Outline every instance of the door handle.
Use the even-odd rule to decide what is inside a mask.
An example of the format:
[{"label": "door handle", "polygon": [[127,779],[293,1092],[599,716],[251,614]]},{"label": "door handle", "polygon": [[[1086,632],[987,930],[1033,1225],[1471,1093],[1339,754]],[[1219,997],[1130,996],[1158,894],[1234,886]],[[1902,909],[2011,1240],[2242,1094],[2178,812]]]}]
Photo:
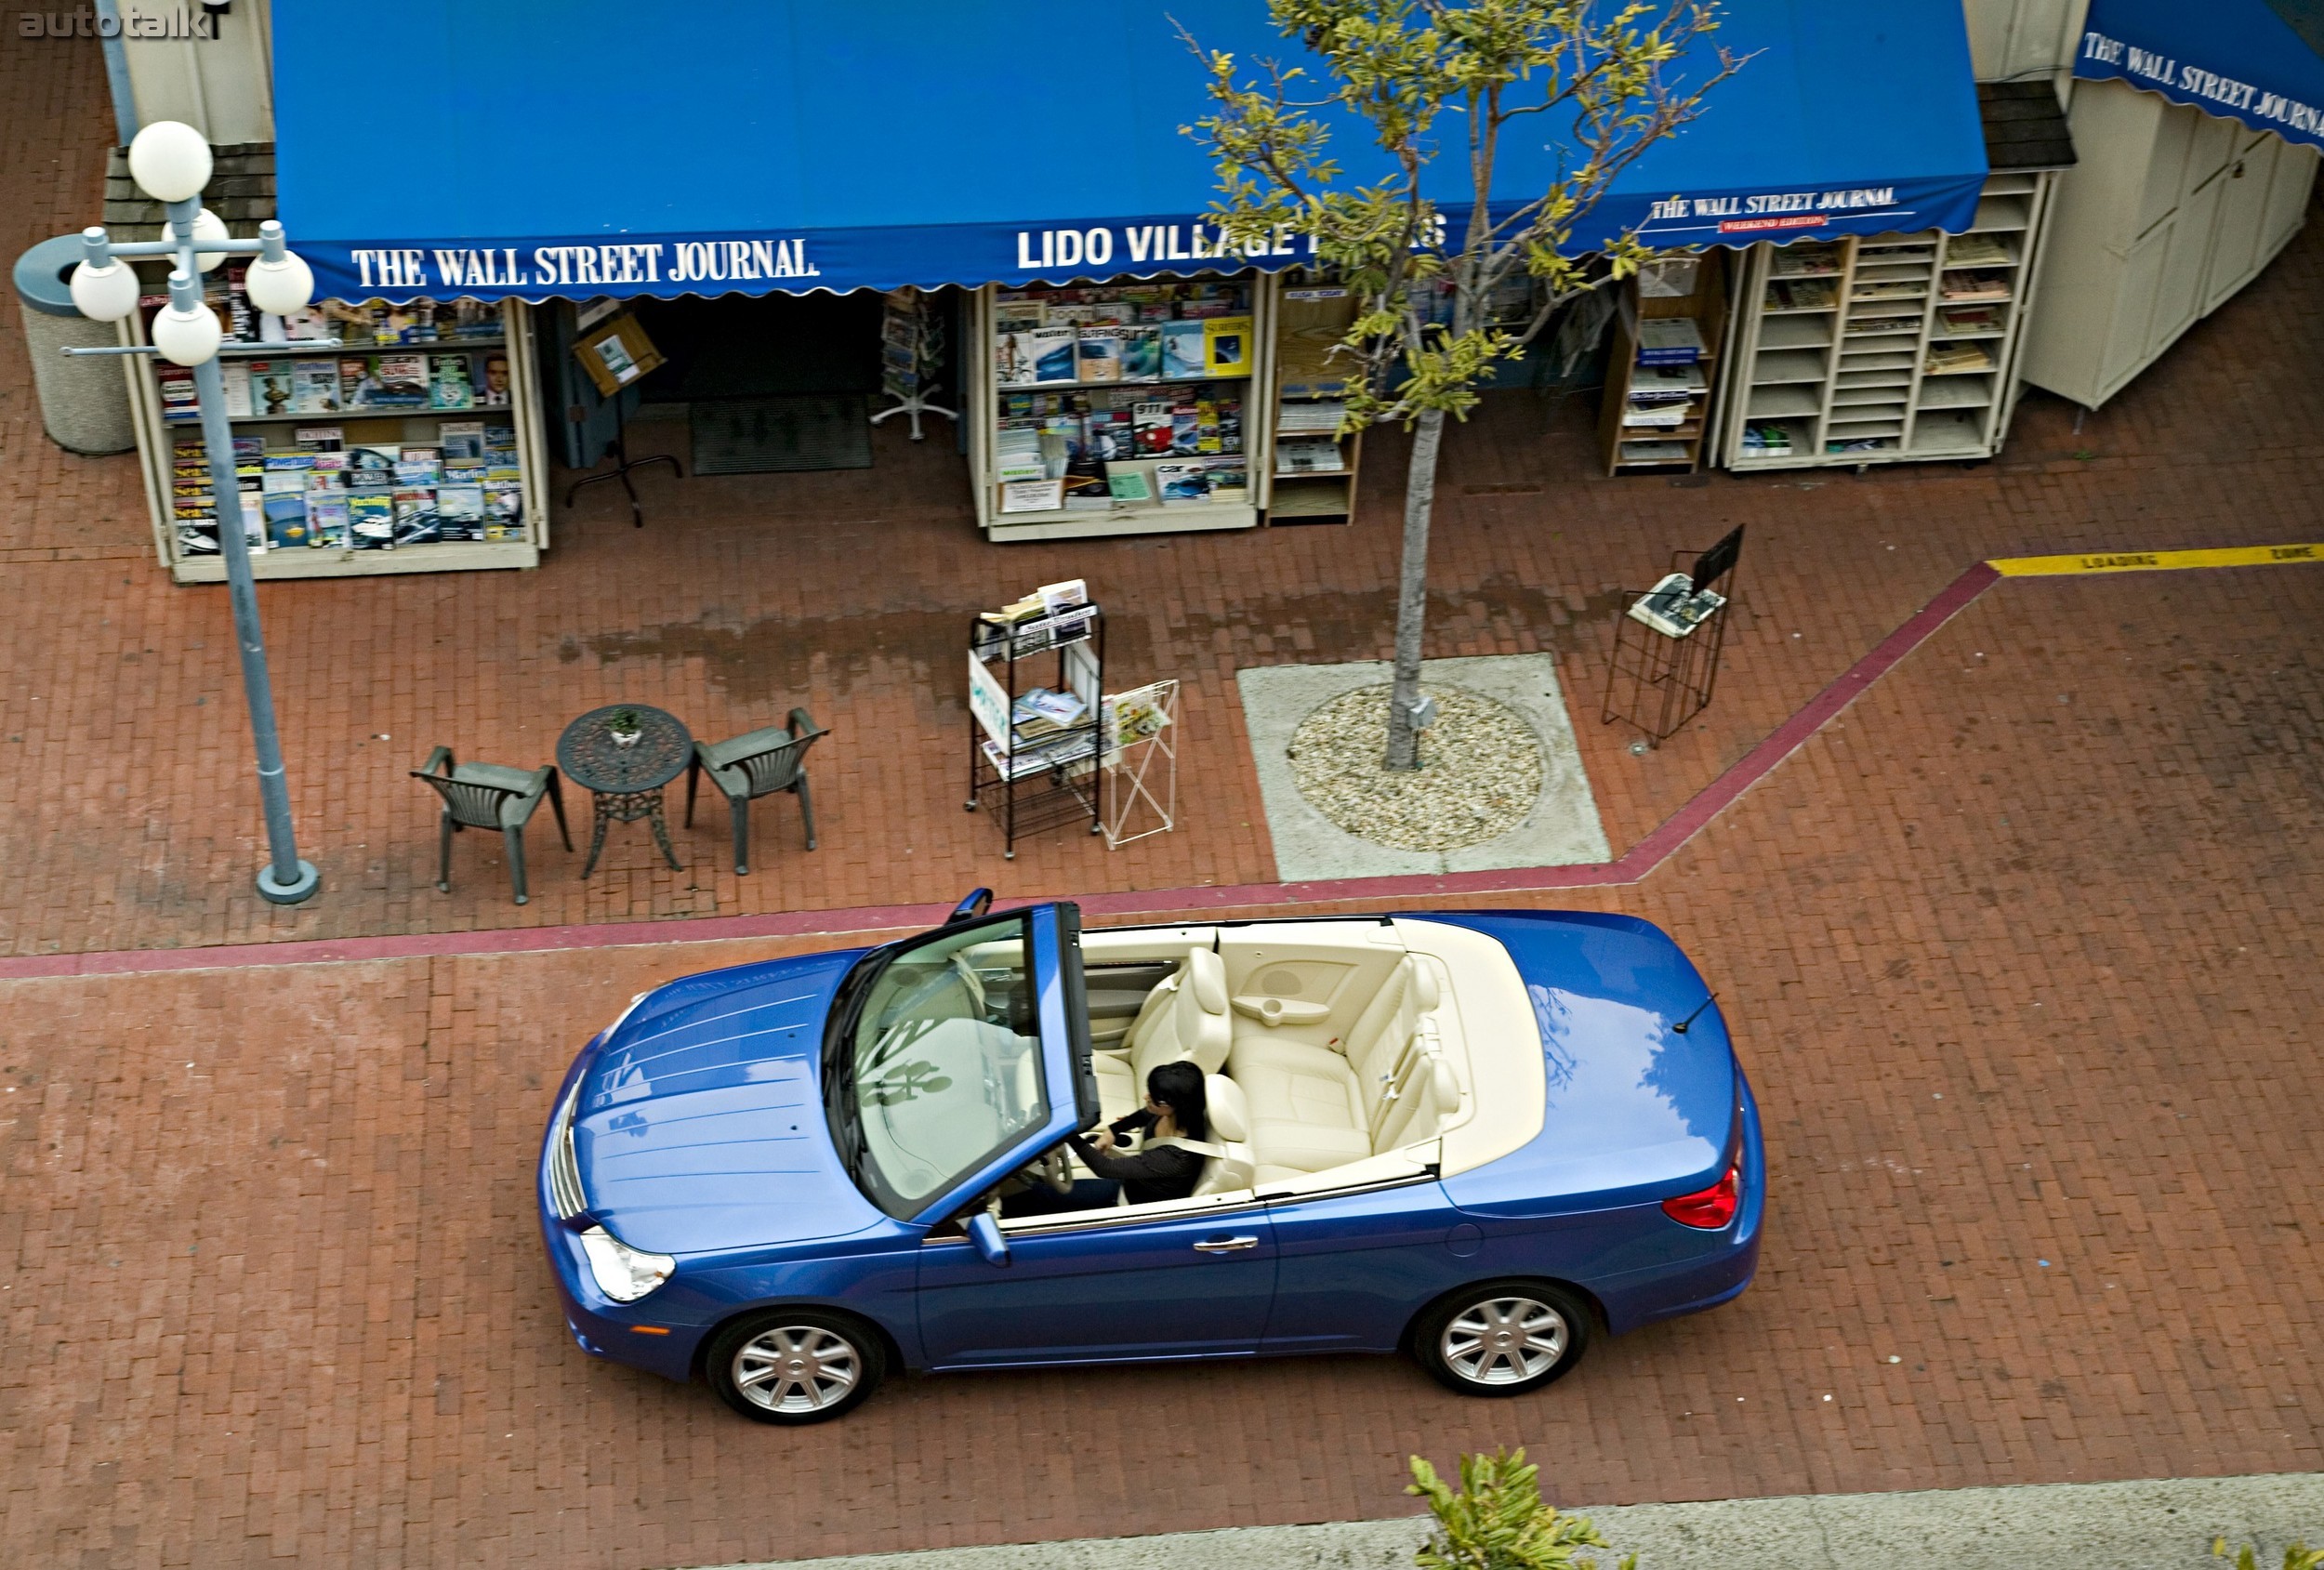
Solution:
[{"label": "door handle", "polygon": [[1259,1240],[1254,1236],[1243,1235],[1221,1238],[1208,1239],[1195,1243],[1192,1247],[1197,1251],[1214,1254],[1225,1253],[1256,1248]]}]

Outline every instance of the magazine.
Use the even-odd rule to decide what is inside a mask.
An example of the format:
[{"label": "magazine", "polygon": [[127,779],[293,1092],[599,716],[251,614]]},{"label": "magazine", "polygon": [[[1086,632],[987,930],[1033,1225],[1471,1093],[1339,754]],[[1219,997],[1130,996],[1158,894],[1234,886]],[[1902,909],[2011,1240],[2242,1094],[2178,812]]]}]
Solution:
[{"label": "magazine", "polygon": [[1166,455],[1171,452],[1173,427],[1173,409],[1171,403],[1160,402],[1142,402],[1133,406],[1136,450],[1141,456]]},{"label": "magazine", "polygon": [[310,360],[293,362],[291,373],[291,411],[298,414],[337,412],[339,408],[337,370],[330,360]]},{"label": "magazine", "polygon": [[1247,315],[1215,317],[1202,322],[1205,374],[1214,376],[1248,376],[1251,373],[1251,348],[1253,319]]},{"label": "magazine", "polygon": [[437,508],[442,537],[447,540],[480,541],[483,540],[486,512],[483,488],[480,485],[461,485],[446,484],[437,492]]},{"label": "magazine", "polygon": [[1239,455],[1209,457],[1204,461],[1208,476],[1208,483],[1211,500],[1242,502],[1248,499],[1248,470],[1246,458]]},{"label": "magazine", "polygon": [[483,358],[483,381],[476,389],[476,407],[505,408],[509,407],[511,393],[509,361],[506,353],[487,353]]},{"label": "magazine", "polygon": [[1199,462],[1166,462],[1155,465],[1155,473],[1161,503],[1166,507],[1190,505],[1208,500],[1210,493],[1209,473],[1207,466]]},{"label": "magazine", "polygon": [[269,545],[277,548],[306,547],[313,543],[309,523],[307,501],[302,494],[285,493],[265,495],[262,505]]},{"label": "magazine", "polygon": [[349,548],[349,502],[346,496],[310,495],[308,500],[309,544],[313,547],[345,549]]},{"label": "magazine", "polygon": [[425,407],[428,401],[427,356],[419,355],[381,355],[373,362],[376,389],[372,397],[372,407]]},{"label": "magazine", "polygon": [[484,423],[481,421],[442,421],[438,428],[438,439],[442,456],[447,466],[456,461],[482,460],[485,455],[483,436]]},{"label": "magazine", "polygon": [[247,362],[250,400],[254,416],[261,417],[279,417],[298,412],[295,406],[295,379],[294,363],[281,360],[257,361]]},{"label": "magazine", "polygon": [[469,360],[466,354],[440,354],[429,356],[429,405],[431,409],[451,410],[468,409],[475,406],[476,397]]},{"label": "magazine", "polygon": [[[228,418],[253,418],[251,363],[240,360],[220,359],[219,364]],[[191,374],[187,372],[188,403],[191,404]]]},{"label": "magazine", "polygon": [[1161,323],[1162,361],[1160,375],[1166,379],[1199,377],[1205,375],[1205,324],[1199,321],[1173,321]]},{"label": "magazine", "polygon": [[1025,343],[1032,374],[1030,380],[1037,384],[1071,383],[1076,379],[1077,353],[1077,331],[1070,326],[1039,328],[1018,336]]},{"label": "magazine", "polygon": [[1080,329],[1077,339],[1077,378],[1086,383],[1114,382],[1120,379],[1123,331],[1114,326],[1093,326]]},{"label": "magazine", "polygon": [[1161,328],[1154,325],[1134,325],[1124,329],[1121,378],[1125,381],[1153,381],[1160,378],[1162,364]]}]

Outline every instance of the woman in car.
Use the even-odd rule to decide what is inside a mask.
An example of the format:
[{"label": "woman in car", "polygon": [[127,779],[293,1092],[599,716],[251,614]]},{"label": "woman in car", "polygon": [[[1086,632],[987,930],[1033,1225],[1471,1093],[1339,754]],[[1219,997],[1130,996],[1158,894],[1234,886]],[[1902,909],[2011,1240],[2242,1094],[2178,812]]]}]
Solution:
[{"label": "woman in car", "polygon": [[[1191,1196],[1206,1158],[1199,1152],[1164,1141],[1179,1139],[1202,1141],[1208,1135],[1207,1100],[1203,1074],[1197,1065],[1183,1061],[1158,1065],[1149,1073],[1147,1105],[1101,1129],[1094,1140],[1077,1133],[1068,1141],[1077,1156],[1098,1177],[1077,1180],[1070,1195],[1039,1186],[1004,1200],[1004,1213],[1012,1218],[1115,1206],[1121,1197],[1135,1205],[1182,1199]],[[1134,1129],[1146,1136],[1137,1153],[1123,1152],[1120,1141]]]}]

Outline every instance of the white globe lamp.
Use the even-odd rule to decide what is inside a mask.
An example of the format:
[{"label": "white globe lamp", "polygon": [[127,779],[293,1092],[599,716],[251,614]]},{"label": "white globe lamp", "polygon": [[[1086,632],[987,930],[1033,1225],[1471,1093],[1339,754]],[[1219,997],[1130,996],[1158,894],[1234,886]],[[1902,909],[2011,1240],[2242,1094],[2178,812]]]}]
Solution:
[{"label": "white globe lamp", "polygon": [[[216,313],[198,297],[185,303],[174,302],[155,316],[152,330],[152,343],[163,356],[178,365],[191,367],[205,363],[215,356],[222,340],[222,330]],[[176,272],[172,283],[185,275]],[[173,297],[182,292],[173,287]]]},{"label": "white globe lamp", "polygon": [[[232,238],[225,223],[207,208],[202,208],[197,215],[192,227],[192,239],[198,244],[203,242],[224,243]],[[216,270],[226,258],[228,253],[222,251],[196,251],[196,261],[200,270],[206,272]],[[170,226],[165,225],[164,239],[174,239]]]},{"label": "white globe lamp", "polygon": [[203,134],[183,123],[165,121],[147,125],[133,139],[128,154],[129,170],[139,186],[154,198],[166,204],[198,196],[212,174],[212,153]]},{"label": "white globe lamp", "polygon": [[136,308],[139,295],[139,283],[131,267],[118,260],[111,260],[99,267],[86,261],[77,264],[68,282],[71,297],[83,316],[97,322],[117,322],[128,316]]},{"label": "white globe lamp", "polygon": [[302,310],[312,300],[314,283],[310,266],[297,255],[286,251],[279,260],[261,257],[251,261],[245,275],[245,289],[253,307],[262,312],[280,316]]}]

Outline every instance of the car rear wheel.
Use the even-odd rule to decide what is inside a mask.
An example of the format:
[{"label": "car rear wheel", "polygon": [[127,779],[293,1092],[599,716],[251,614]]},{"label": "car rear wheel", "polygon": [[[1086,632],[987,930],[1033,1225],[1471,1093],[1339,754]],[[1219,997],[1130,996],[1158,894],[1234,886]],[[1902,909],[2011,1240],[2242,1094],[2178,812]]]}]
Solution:
[{"label": "car rear wheel", "polygon": [[1509,1396],[1541,1388],[1573,1368],[1587,1349],[1592,1322],[1589,1309],[1573,1292],[1544,1283],[1518,1280],[1485,1282],[1451,1295],[1425,1313],[1415,1326],[1414,1351],[1420,1364],[1445,1386],[1467,1395]]},{"label": "car rear wheel", "polygon": [[794,1425],[824,1421],[843,1415],[869,1397],[887,1373],[887,1354],[881,1338],[867,1325],[851,1316],[804,1309],[769,1311],[736,1321],[716,1336],[706,1356],[706,1373],[720,1398],[742,1416],[769,1424]]}]

